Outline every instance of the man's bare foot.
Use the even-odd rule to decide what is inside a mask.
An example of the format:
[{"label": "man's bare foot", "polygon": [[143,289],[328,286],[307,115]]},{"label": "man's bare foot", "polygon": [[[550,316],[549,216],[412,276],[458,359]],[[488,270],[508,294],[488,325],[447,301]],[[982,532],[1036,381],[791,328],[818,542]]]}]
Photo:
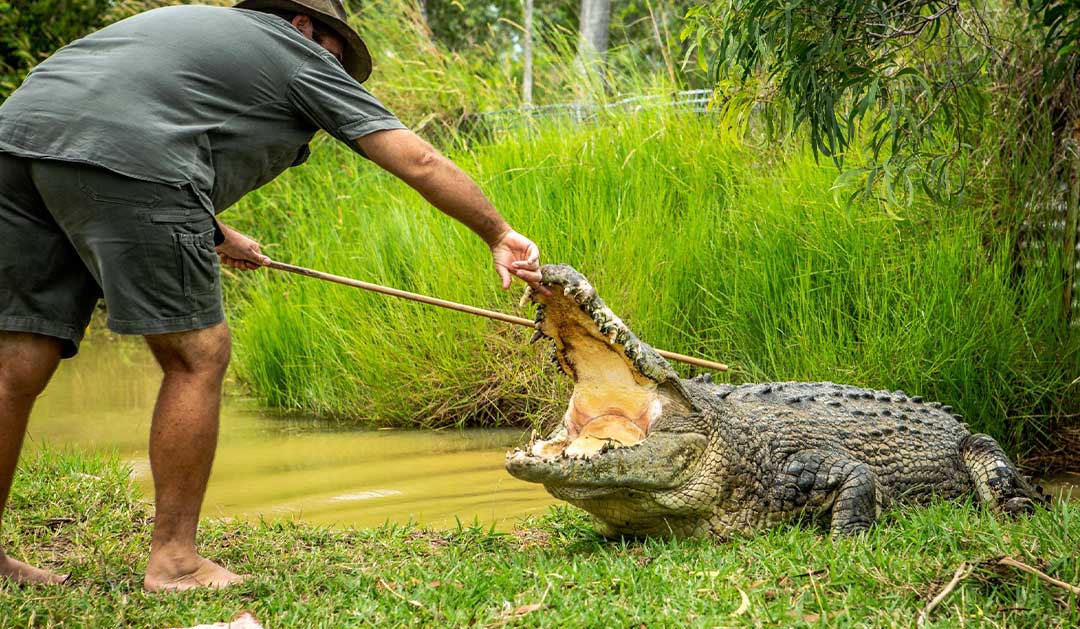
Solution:
[{"label": "man's bare foot", "polygon": [[55,585],[64,583],[69,575],[62,575],[46,570],[40,569],[20,561],[7,557],[0,551],[0,579],[9,581],[19,585]]},{"label": "man's bare foot", "polygon": [[[194,562],[178,562],[167,566],[165,562],[152,562],[148,566],[144,582],[144,589],[149,592],[176,592],[199,588],[220,589],[243,581],[246,577],[238,575],[211,561],[196,555]],[[181,567],[181,563],[189,564]]]}]

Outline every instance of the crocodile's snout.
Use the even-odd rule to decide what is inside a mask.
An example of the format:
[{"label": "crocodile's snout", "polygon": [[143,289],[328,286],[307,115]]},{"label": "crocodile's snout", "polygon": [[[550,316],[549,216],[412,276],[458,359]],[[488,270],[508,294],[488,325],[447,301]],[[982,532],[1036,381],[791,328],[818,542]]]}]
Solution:
[{"label": "crocodile's snout", "polygon": [[516,477],[548,485],[619,488],[669,488],[683,481],[703,447],[703,435],[655,433],[666,414],[686,412],[690,405],[680,395],[682,385],[673,369],[657,352],[643,342],[603,303],[587,280],[573,268],[561,265],[542,266],[542,284],[549,290],[546,294],[529,290],[527,298],[538,304],[536,320],[537,335],[553,340],[556,359],[561,369],[575,380],[575,386],[559,427],[546,439],[533,441],[526,449],[508,453],[507,468]]},{"label": "crocodile's snout", "polygon": [[607,307],[587,280],[573,268],[563,265],[547,265],[541,268],[541,284],[549,290],[545,293],[529,290],[525,296],[538,304],[536,322],[537,334],[554,342],[556,359],[562,370],[575,379],[575,387],[563,417],[562,430],[550,439],[533,445],[531,451],[539,456],[566,455],[571,457],[592,456],[610,449],[635,445],[646,439],[664,412],[664,398],[657,389],[660,384],[672,382],[678,384],[677,374],[659,354],[638,339],[622,320]]},{"label": "crocodile's snout", "polygon": [[506,467],[511,474],[523,480],[582,491],[592,489],[599,493],[610,493],[629,489],[643,491],[672,489],[686,482],[691,476],[707,445],[707,437],[697,433],[673,433],[659,432],[631,446],[604,445],[597,452],[576,455],[563,452],[544,454],[539,441],[526,449],[517,449],[507,454]]}]

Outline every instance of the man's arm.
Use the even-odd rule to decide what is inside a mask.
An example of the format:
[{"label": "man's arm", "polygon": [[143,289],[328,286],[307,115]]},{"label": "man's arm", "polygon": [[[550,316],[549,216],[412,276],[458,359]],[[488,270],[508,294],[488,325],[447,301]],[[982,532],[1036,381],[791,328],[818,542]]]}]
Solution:
[{"label": "man's arm", "polygon": [[455,164],[412,131],[401,129],[374,132],[357,139],[356,144],[373,162],[402,180],[417,191],[436,208],[464,224],[484,240],[492,250],[495,266],[505,288],[509,286],[512,274],[533,285],[540,281],[539,252],[535,244],[511,228],[473,180]]}]

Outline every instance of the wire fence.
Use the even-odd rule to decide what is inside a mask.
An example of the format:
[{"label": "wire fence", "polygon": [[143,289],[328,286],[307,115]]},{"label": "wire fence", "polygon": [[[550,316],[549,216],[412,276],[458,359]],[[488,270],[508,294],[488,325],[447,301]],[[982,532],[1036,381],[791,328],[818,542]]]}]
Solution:
[{"label": "wire fence", "polygon": [[606,103],[576,103],[556,104],[506,109],[475,114],[473,124],[492,130],[507,130],[531,125],[535,121],[559,120],[574,124],[586,123],[596,120],[600,115],[613,112],[629,114],[652,109],[667,108],[702,114],[715,113],[716,108],[711,106],[714,94],[712,89],[697,89],[680,91],[665,95],[637,95]]}]

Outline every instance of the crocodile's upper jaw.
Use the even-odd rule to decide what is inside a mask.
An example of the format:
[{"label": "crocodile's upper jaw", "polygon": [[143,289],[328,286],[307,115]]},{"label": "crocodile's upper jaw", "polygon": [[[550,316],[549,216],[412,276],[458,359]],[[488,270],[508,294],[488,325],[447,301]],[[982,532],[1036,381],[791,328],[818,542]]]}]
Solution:
[{"label": "crocodile's upper jaw", "polygon": [[531,290],[526,296],[539,304],[536,319],[537,334],[554,340],[558,364],[576,383],[560,428],[546,440],[534,440],[524,452],[510,453],[517,463],[509,470],[516,475],[531,461],[545,468],[561,459],[593,459],[613,450],[641,444],[652,432],[657,421],[675,406],[683,413],[687,410],[678,376],[666,361],[650,347],[639,340],[629,329],[600,299],[584,277],[569,266],[548,265],[542,268],[542,284],[549,290],[548,295]]}]

